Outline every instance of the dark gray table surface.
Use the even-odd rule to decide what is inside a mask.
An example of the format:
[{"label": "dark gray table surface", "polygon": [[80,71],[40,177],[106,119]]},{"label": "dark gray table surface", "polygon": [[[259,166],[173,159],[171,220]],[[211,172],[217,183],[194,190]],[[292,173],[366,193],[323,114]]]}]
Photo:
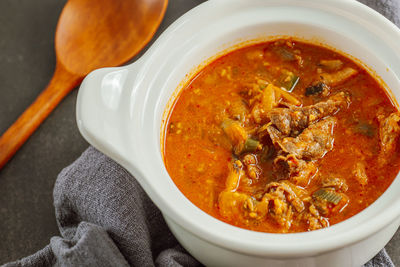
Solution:
[{"label": "dark gray table surface", "polygon": [[[58,173],[77,158],[88,146],[87,142],[82,138],[78,131],[75,120],[75,107],[77,90],[74,90],[56,109],[0,173],[0,264],[29,255],[42,248],[49,243],[49,239],[55,235],[59,235],[52,203],[52,189]],[[54,42],[54,33],[59,15],[66,0],[0,0],[0,133],[5,131],[46,86],[53,73],[55,63]],[[165,18],[156,36],[160,34],[170,24],[186,11],[202,2],[202,0],[170,0]],[[386,247],[396,266],[400,266],[400,230]]]}]

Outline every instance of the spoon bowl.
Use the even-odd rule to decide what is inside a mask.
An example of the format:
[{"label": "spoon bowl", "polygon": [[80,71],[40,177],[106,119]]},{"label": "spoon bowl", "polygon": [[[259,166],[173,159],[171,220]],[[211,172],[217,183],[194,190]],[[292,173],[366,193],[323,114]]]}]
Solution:
[{"label": "spoon bowl", "polygon": [[55,47],[58,60],[64,67],[69,72],[83,77],[93,70],[102,67],[116,66],[126,62],[138,53],[150,40],[156,31],[162,19],[168,2],[164,0],[92,0],[88,1],[76,0],[69,0],[65,6],[60,17],[56,32],[55,43]]}]

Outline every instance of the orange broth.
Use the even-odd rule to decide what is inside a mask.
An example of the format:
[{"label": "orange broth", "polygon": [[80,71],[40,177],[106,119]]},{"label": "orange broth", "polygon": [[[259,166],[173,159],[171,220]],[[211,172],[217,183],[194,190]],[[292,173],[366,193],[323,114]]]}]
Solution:
[{"label": "orange broth", "polygon": [[[165,136],[164,158],[166,167],[172,179],[181,192],[194,204],[208,214],[229,224],[256,231],[276,233],[298,232],[314,230],[338,223],[358,213],[370,205],[390,186],[400,169],[399,151],[397,147],[388,154],[382,154],[382,121],[378,118],[397,112],[383,86],[363,68],[345,56],[323,47],[288,39],[282,39],[241,48],[222,56],[201,69],[183,89],[170,113]],[[299,108],[325,101],[339,92],[346,92],[348,103],[327,117],[335,117],[336,123],[333,130],[333,147],[326,146],[327,152],[320,158],[295,157],[316,167],[316,171],[300,184],[293,180],[293,171],[277,173],[276,158],[280,155],[287,157],[289,153],[271,140],[269,136],[260,136],[260,128],[271,124],[267,108],[255,110],[256,105],[262,105],[263,98],[269,84],[287,91],[300,102]],[[238,141],[232,137],[223,125],[227,121],[245,129],[247,138],[252,138],[257,144],[251,151],[237,152]],[[318,92],[314,94],[311,89],[321,90],[320,83],[316,83],[328,75],[340,75],[342,70],[352,70],[357,73],[339,83],[333,81],[325,93]],[[240,177],[236,188],[227,190],[227,180],[233,168]],[[267,192],[266,187],[269,183],[287,181],[291,189],[282,189],[282,195],[276,187]],[[276,98],[280,89],[275,89],[273,108],[289,108],[293,106],[285,103],[285,98]],[[220,194],[225,190],[234,197],[240,197],[226,205]],[[338,199],[319,199],[316,193],[321,188]],[[337,176],[341,184],[330,185],[324,180]],[[296,206],[288,191],[293,192],[303,204]],[[257,163],[245,165],[249,159],[254,159]],[[300,135],[301,131],[289,137],[294,139]],[[259,118],[253,114],[265,114]],[[362,178],[368,177],[366,182]]]}]

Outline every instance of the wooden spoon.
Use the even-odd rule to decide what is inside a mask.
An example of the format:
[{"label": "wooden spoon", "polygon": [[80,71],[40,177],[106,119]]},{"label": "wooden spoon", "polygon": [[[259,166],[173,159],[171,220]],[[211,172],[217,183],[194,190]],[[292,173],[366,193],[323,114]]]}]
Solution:
[{"label": "wooden spoon", "polygon": [[134,56],[151,40],[163,18],[169,0],[69,0],[61,13],[56,31],[55,42],[55,47],[57,59],[55,72],[47,87],[18,119],[0,138],[0,169],[4,166],[58,104],[70,91],[78,85],[87,74],[97,68],[117,66],[126,62]]}]

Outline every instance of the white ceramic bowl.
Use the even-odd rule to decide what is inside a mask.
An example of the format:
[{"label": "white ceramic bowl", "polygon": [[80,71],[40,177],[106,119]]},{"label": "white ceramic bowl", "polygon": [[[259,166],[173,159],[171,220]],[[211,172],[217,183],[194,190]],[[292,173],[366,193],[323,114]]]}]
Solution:
[{"label": "white ceramic bowl", "polygon": [[400,225],[400,178],[396,179],[387,191],[372,205],[352,218],[328,228],[311,232],[291,234],[273,234],[256,232],[242,229],[224,223],[208,215],[195,206],[178,190],[165,169],[162,157],[162,132],[168,109],[182,86],[199,67],[238,44],[259,42],[269,40],[274,36],[283,35],[295,36],[304,40],[316,41],[335,48],[360,60],[378,74],[392,90],[395,99],[400,100],[399,78],[400,74],[400,30],[379,14],[354,0],[212,0],[198,6],[180,18],[163,33],[142,58],[129,66],[96,70],[86,77],[79,91],[77,106],[77,122],[82,135],[95,147],[125,167],[140,183],[150,197],[162,212],[171,230],[184,247],[203,264],[210,266],[360,266],[374,256],[390,239]]}]

